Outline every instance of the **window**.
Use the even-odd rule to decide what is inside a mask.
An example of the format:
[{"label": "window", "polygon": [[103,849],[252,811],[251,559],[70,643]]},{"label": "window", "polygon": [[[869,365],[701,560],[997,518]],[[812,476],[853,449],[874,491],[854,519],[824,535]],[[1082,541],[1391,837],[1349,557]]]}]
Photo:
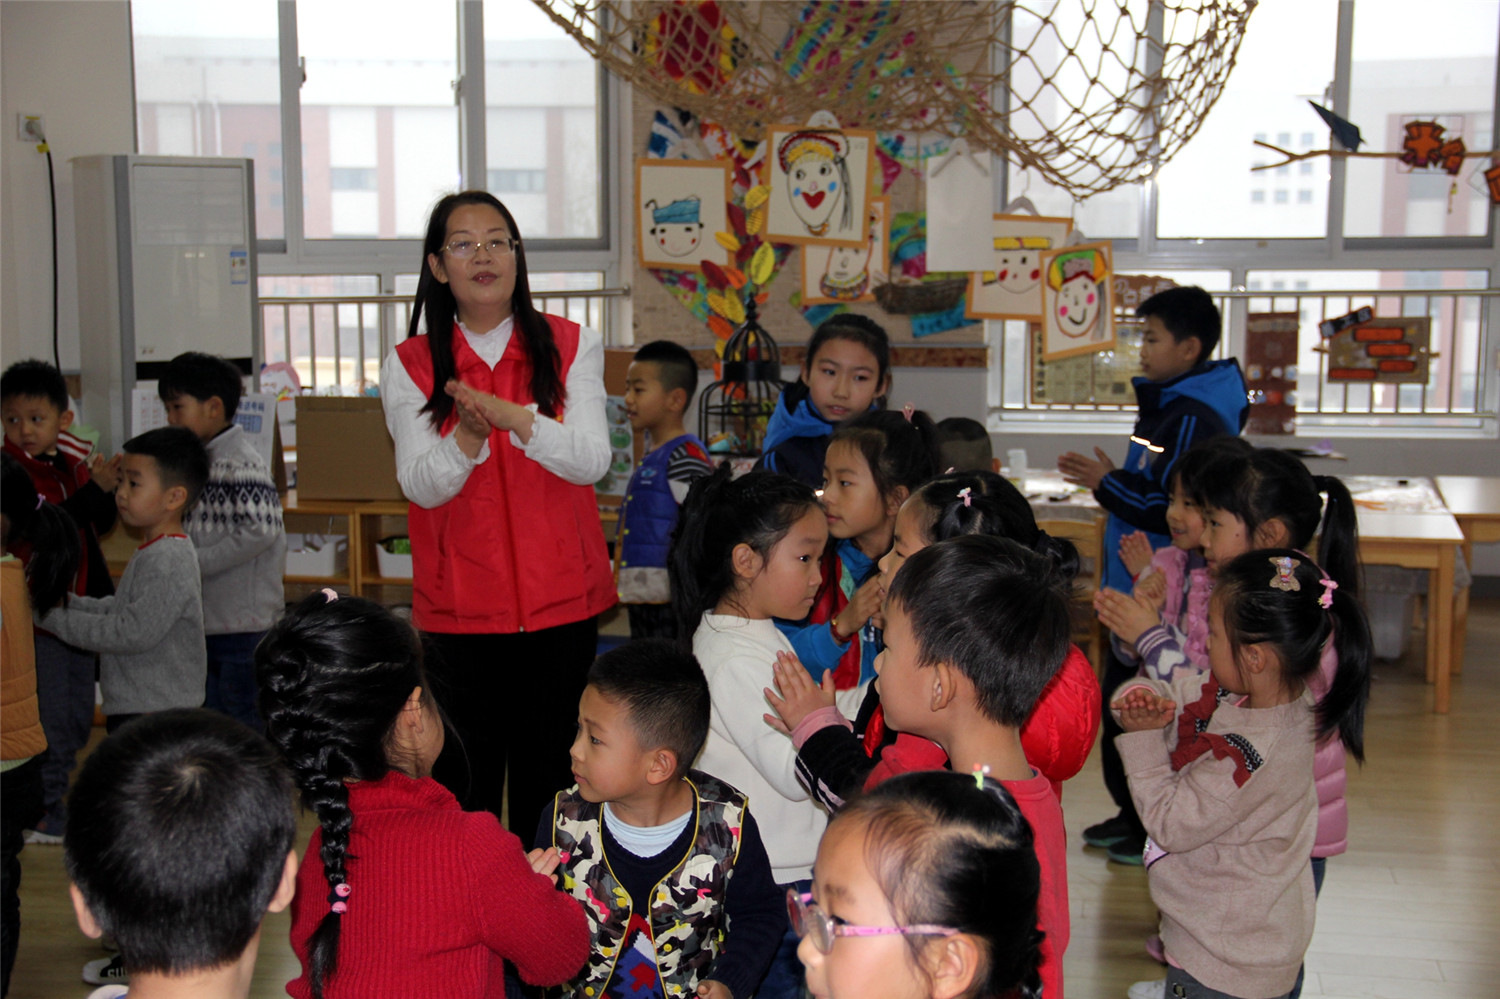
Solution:
[{"label": "window", "polygon": [[1274,192],[1274,203],[1279,204],[1284,204],[1288,203],[1288,191],[1285,189],[1279,189]]},{"label": "window", "polygon": [[1250,192],[1250,199],[1253,204],[1263,204],[1265,201],[1265,197],[1266,193],[1264,189],[1255,189]]},{"label": "window", "polygon": [[1298,194],[1297,200],[1299,204],[1313,204],[1313,191],[1306,189],[1302,189],[1297,192]]}]

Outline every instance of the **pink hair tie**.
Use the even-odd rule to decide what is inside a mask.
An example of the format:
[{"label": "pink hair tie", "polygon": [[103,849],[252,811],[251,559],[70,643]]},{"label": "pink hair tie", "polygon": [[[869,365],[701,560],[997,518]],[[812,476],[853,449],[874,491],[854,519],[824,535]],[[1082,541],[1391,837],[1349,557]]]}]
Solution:
[{"label": "pink hair tie", "polygon": [[909,424],[912,421],[915,409],[914,404],[908,403],[903,406],[902,411],[904,417]]},{"label": "pink hair tie", "polygon": [[321,589],[321,593],[326,596],[326,602],[331,603],[335,601],[340,597],[337,591],[330,587],[325,587]]},{"label": "pink hair tie", "polygon": [[1333,600],[1333,591],[1338,588],[1338,583],[1334,580],[1324,575],[1319,581],[1324,590],[1318,599],[1320,607],[1326,610],[1331,608]]},{"label": "pink hair tie", "polygon": [[339,914],[347,913],[347,904],[344,900],[352,893],[351,885],[344,883],[335,885],[329,897],[332,912]]},{"label": "pink hair tie", "polygon": [[970,508],[972,499],[970,487],[965,487],[958,492],[958,498],[962,499],[965,507]]}]

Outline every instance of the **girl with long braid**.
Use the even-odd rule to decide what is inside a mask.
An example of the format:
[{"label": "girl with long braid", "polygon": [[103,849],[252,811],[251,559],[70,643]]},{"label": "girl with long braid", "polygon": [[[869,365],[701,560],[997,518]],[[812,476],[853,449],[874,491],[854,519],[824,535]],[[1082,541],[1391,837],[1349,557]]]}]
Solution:
[{"label": "girl with long braid", "polygon": [[432,766],[444,744],[444,722],[428,687],[419,639],[411,627],[374,602],[323,591],[301,601],[266,635],[255,656],[266,733],[285,756],[306,805],[321,823],[310,841],[292,905],[292,944],[304,971],[287,989],[298,999],[384,994],[399,995],[491,996],[501,994],[506,960],[530,983],[555,986],[573,977],[589,954],[585,916],[574,899],[553,889],[556,850],[526,852],[490,812],[463,812],[453,794],[431,778]]}]

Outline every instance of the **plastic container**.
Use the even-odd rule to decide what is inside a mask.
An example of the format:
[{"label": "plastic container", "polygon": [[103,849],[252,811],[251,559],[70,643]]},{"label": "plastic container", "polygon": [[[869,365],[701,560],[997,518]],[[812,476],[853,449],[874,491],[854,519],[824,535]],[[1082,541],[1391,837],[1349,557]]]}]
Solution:
[{"label": "plastic container", "polygon": [[1391,660],[1400,659],[1408,649],[1416,595],[1426,584],[1426,572],[1389,566],[1371,566],[1364,567],[1364,600],[1371,630],[1373,650],[1376,659]]},{"label": "plastic container", "polygon": [[406,536],[395,536],[383,539],[376,546],[377,569],[380,577],[391,579],[411,579],[413,574],[413,561],[410,552],[410,539]]},{"label": "plastic container", "polygon": [[331,535],[287,533],[286,576],[313,577],[337,577],[347,573],[348,557],[348,537],[343,535]]}]

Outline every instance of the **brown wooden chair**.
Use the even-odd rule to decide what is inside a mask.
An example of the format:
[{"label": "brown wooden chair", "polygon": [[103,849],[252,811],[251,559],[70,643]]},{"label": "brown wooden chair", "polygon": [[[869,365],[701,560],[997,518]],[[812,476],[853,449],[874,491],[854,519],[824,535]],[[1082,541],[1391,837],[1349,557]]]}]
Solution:
[{"label": "brown wooden chair", "polygon": [[1101,583],[1103,575],[1103,546],[1105,518],[1102,512],[1090,520],[1063,519],[1038,520],[1038,527],[1049,535],[1071,541],[1079,551],[1080,567],[1075,582],[1073,641],[1085,649],[1097,673],[1102,679],[1108,634],[1099,621],[1092,605],[1094,595]]}]

